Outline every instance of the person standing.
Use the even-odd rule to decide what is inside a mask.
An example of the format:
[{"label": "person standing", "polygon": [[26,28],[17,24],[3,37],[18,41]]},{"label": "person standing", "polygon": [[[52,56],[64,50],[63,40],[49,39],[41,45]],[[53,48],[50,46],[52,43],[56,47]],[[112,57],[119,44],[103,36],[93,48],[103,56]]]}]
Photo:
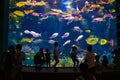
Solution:
[{"label": "person standing", "polygon": [[[87,48],[87,53],[85,57],[85,61],[84,62],[88,65],[88,69],[90,74],[94,76],[92,77],[95,78],[95,54],[93,53],[92,48],[93,48],[92,45],[88,45]],[[95,79],[94,78],[94,80],[95,80]]]},{"label": "person standing", "polygon": [[55,68],[58,63],[59,63],[58,54],[58,42],[55,42],[54,45],[53,53],[55,61],[55,64],[52,66],[56,69],[55,70],[57,69]]},{"label": "person standing", "polygon": [[[79,62],[77,58],[77,51],[76,53],[77,48],[74,46],[72,48],[71,57],[74,64],[74,69],[79,66]],[[77,64],[76,65],[76,63],[77,63]]]},{"label": "person standing", "polygon": [[16,47],[16,53],[17,53],[15,57],[16,63],[17,75],[16,73],[18,80],[23,80],[22,71],[23,64],[22,64],[25,59],[25,54],[22,50],[22,45],[21,44],[17,44]]},{"label": "person standing", "polygon": [[46,50],[46,55],[45,53],[46,59],[47,67],[50,67],[51,66],[50,59],[50,52],[48,48]]},{"label": "person standing", "polygon": [[34,57],[34,62],[36,66],[36,70],[38,70],[39,69],[40,71],[42,66],[45,62],[45,57],[43,52],[44,50],[45,49],[41,48],[40,49],[36,54]]}]

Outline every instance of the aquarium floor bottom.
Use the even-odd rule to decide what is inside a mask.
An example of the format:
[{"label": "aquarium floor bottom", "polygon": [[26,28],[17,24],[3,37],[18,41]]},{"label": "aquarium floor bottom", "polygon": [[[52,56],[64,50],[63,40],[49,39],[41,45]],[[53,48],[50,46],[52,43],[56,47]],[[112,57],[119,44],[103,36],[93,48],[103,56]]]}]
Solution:
[{"label": "aquarium floor bottom", "polygon": [[[40,69],[36,70],[34,66],[24,66],[23,69],[23,80],[75,80],[76,78],[77,77],[81,75],[80,70],[79,72],[79,68],[75,69],[72,67],[57,67],[55,71],[55,69],[51,67],[49,68],[43,67]],[[116,70],[108,69],[109,70],[104,70],[101,77],[101,80],[120,80],[120,76],[119,78],[120,74],[120,70]]]}]

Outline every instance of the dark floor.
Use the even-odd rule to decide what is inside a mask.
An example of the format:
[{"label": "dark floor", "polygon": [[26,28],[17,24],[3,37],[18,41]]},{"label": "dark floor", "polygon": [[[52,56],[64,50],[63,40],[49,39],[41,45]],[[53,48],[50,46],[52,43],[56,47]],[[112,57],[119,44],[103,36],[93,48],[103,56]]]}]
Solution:
[{"label": "dark floor", "polygon": [[[80,73],[79,69],[74,70],[76,69],[72,68],[69,68],[71,67],[67,68],[57,68],[56,72],[53,68],[43,68],[40,70],[36,70],[35,67],[23,67],[23,80],[75,80],[75,79],[82,74]],[[117,69],[112,70],[114,69],[106,69],[108,70],[104,70],[99,80],[120,80],[120,68],[119,70]],[[4,80],[3,77],[4,79],[3,75],[4,76],[2,71],[0,71],[0,80]]]},{"label": "dark floor", "polygon": [[[77,76],[78,77],[80,74],[80,73],[79,69],[74,70],[74,68],[57,68],[56,72],[53,68],[43,68],[40,70],[35,70],[35,68],[33,67],[24,67],[23,70],[23,74],[24,80],[75,80]],[[120,80],[120,70],[104,70],[101,77],[101,80]]]},{"label": "dark floor", "polygon": [[72,68],[57,68],[56,72],[53,68],[43,68],[40,70],[35,70],[35,68],[33,67],[25,67],[24,66],[23,71],[24,80],[29,80],[27,79],[32,80],[75,80],[76,77],[80,75],[80,72],[77,68],[76,70]]}]

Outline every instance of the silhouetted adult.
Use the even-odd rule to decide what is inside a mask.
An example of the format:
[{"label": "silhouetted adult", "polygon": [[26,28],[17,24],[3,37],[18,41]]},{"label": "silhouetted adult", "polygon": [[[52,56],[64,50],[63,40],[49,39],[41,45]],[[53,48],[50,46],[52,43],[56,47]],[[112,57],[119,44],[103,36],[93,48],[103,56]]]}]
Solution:
[{"label": "silhouetted adult", "polygon": [[77,51],[76,53],[77,48],[74,46],[72,46],[71,57],[74,64],[74,68],[78,67],[79,66],[79,62],[77,58]]},{"label": "silhouetted adult", "polygon": [[46,59],[47,67],[50,67],[51,66],[50,59],[51,61],[50,56],[50,52],[48,48],[46,50],[46,55],[45,53]]},{"label": "silhouetted adult", "polygon": [[22,50],[22,45],[21,44],[17,44],[16,47],[16,53],[17,53],[15,57],[16,58],[15,61],[16,59],[16,64],[17,74],[16,75],[18,80],[23,80],[22,74],[22,70],[23,64],[22,64],[25,59],[25,54]]},{"label": "silhouetted adult", "polygon": [[13,71],[14,71],[16,66],[15,63],[15,55],[16,57],[15,47],[12,45],[10,45],[8,50],[10,51],[6,52],[5,61],[5,76],[6,80],[15,80],[15,75],[14,77]]},{"label": "silhouetted adult", "polygon": [[93,76],[94,78],[95,74],[95,55],[92,51],[92,45],[88,45],[87,47],[87,51],[88,51],[85,57],[85,62],[88,66],[89,73],[90,72]]},{"label": "silhouetted adult", "polygon": [[81,63],[79,67],[81,74],[80,76],[75,79],[76,80],[95,80],[95,78],[89,73],[88,66],[86,63]]},{"label": "silhouetted adult", "polygon": [[45,62],[45,57],[43,52],[43,48],[40,48],[39,53],[38,51],[34,57],[34,62],[36,66],[36,69],[40,69],[41,71],[41,67]]},{"label": "silhouetted adult", "polygon": [[120,65],[120,51],[116,49],[112,52],[113,58],[113,63],[117,65]]}]

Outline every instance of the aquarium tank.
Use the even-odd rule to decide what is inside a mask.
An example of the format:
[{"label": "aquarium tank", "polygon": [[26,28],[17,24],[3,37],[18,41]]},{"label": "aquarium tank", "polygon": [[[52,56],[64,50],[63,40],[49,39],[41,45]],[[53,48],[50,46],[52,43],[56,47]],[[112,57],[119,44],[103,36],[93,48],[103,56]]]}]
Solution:
[{"label": "aquarium tank", "polygon": [[83,61],[87,51],[86,50],[87,45],[93,45],[93,51],[96,55],[100,55],[101,56],[106,55],[109,59],[110,62],[112,62],[112,58],[111,53],[117,46],[117,38],[116,31],[117,33],[116,20],[116,1],[114,0],[9,0],[9,15],[8,36],[8,46],[11,45],[22,44],[22,49],[25,53],[25,57],[26,57],[25,61],[23,63],[24,66],[34,66],[34,55],[38,52],[40,48],[46,49],[47,48],[50,50],[51,54],[51,65],[54,64],[53,52],[54,42],[58,42],[59,43],[58,50],[58,56],[60,61],[57,66],[58,67],[72,67],[73,63],[70,56],[71,54],[71,47],[76,45],[77,49],[77,57],[80,62],[82,62]]}]

